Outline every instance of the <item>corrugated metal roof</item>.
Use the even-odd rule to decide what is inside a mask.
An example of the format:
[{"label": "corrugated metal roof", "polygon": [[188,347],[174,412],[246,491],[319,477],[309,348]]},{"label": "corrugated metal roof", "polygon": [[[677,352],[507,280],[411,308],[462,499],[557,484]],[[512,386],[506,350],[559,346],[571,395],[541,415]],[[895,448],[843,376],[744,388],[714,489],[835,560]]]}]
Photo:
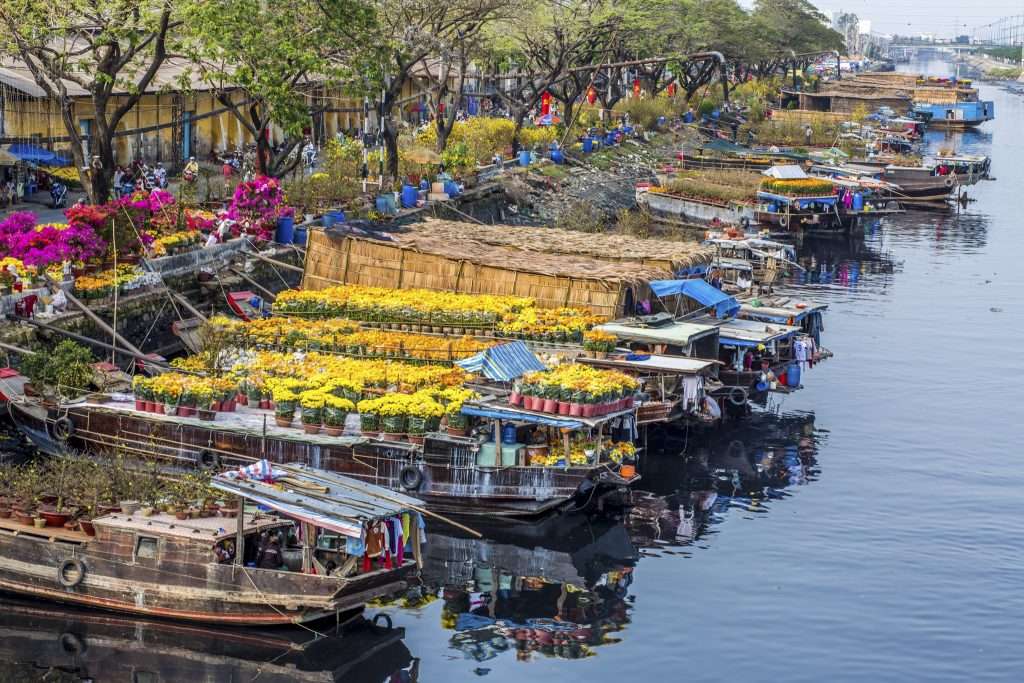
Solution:
[{"label": "corrugated metal roof", "polygon": [[687,347],[697,340],[716,333],[716,326],[689,322],[674,322],[660,327],[644,327],[619,323],[609,323],[597,326],[597,329],[613,335],[621,340],[650,343],[656,343]]},{"label": "corrugated metal roof", "polygon": [[494,346],[463,360],[455,361],[456,365],[469,372],[476,374],[481,374],[494,381],[511,381],[529,372],[541,371],[547,368],[529,349],[522,341],[517,341]]}]

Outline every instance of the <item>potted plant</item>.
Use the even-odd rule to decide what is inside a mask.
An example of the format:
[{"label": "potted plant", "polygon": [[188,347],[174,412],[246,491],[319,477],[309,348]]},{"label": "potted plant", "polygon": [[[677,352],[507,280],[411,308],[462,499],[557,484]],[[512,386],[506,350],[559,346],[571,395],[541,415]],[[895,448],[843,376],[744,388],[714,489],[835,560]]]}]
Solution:
[{"label": "potted plant", "polygon": [[66,504],[72,492],[76,481],[79,475],[77,461],[66,457],[52,457],[47,460],[41,472],[42,488],[55,499],[53,503],[39,506],[38,513],[46,522],[46,526],[57,527],[63,527],[72,517],[73,511]]},{"label": "potted plant", "polygon": [[559,415],[570,415],[570,403],[573,392],[571,388],[564,386],[560,388],[558,400],[557,411]]},{"label": "potted plant", "polygon": [[354,411],[355,407],[352,401],[346,398],[340,397],[328,393],[324,395],[324,405],[323,420],[327,434],[334,437],[341,436],[344,430],[348,414]]},{"label": "potted plant", "polygon": [[424,442],[426,433],[430,428],[433,420],[438,419],[444,414],[446,408],[429,396],[424,392],[414,395],[413,400],[410,405],[407,423],[410,442],[420,444]]},{"label": "potted plant", "polygon": [[558,396],[560,395],[560,387],[553,384],[545,386],[543,390],[543,397],[544,399],[541,410],[546,413],[557,413]]},{"label": "potted plant", "polygon": [[317,390],[308,390],[301,393],[299,399],[301,410],[301,420],[306,434],[315,434],[319,433],[323,420],[323,412],[325,403],[324,392]]},{"label": "potted plant", "polygon": [[76,496],[85,509],[85,513],[78,518],[79,528],[89,536],[95,536],[95,530],[92,521],[99,513],[101,503],[105,492],[109,490],[109,478],[103,467],[97,461],[90,459],[84,459],[81,464],[76,485]]},{"label": "potted plant", "polygon": [[13,515],[18,522],[29,527],[33,524],[33,520],[41,491],[42,479],[39,467],[33,463],[18,468],[13,481],[13,490],[19,501],[11,507]]},{"label": "potted plant", "polygon": [[34,388],[43,398],[51,401],[71,399],[88,391],[93,379],[93,356],[89,349],[69,340],[65,340],[56,345],[50,353],[36,353],[25,356],[22,362],[21,371],[29,380]]},{"label": "potted plant", "polygon": [[275,417],[276,424],[280,427],[290,427],[292,424],[299,398],[298,394],[293,390],[283,386],[272,388],[272,394],[274,403]]},{"label": "potted plant", "polygon": [[584,334],[583,338],[584,349],[590,352],[590,356],[603,359],[607,357],[608,353],[614,351],[616,342],[615,336],[597,329],[592,329]]}]

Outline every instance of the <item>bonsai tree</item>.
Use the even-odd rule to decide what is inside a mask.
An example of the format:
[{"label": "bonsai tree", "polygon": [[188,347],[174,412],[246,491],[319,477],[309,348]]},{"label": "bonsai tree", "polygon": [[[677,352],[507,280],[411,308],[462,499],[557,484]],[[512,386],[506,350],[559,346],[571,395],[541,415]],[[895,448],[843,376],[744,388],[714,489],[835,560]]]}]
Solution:
[{"label": "bonsai tree", "polygon": [[43,481],[40,469],[36,464],[32,463],[18,468],[15,472],[12,488],[20,504],[25,511],[32,510],[37,506],[42,490]]},{"label": "bonsai tree", "polygon": [[21,370],[30,380],[34,388],[44,396],[65,399],[73,398],[87,391],[93,379],[93,355],[89,349],[70,340],[61,341],[50,353],[38,352],[28,356],[23,360]]},{"label": "bonsai tree", "polygon": [[74,459],[66,457],[50,457],[44,464],[40,472],[41,488],[45,493],[56,498],[53,512],[62,513],[69,511],[66,504],[74,495],[75,482],[79,479],[79,463]]},{"label": "bonsai tree", "polygon": [[91,519],[97,516],[100,506],[105,500],[105,495],[109,493],[110,481],[109,474],[106,467],[101,463],[93,459],[85,458],[79,460],[79,465],[74,487],[74,496],[85,511],[84,518]]}]

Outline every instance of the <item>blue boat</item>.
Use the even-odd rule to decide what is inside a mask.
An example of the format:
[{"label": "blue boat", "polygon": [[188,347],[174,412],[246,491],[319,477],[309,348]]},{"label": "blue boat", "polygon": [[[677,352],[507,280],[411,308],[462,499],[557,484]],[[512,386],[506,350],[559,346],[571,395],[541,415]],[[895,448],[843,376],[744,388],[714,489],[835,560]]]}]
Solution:
[{"label": "blue boat", "polygon": [[919,116],[928,120],[929,126],[948,128],[962,128],[973,127],[993,119],[995,115],[994,102],[981,100],[939,104],[931,103],[917,103],[914,107],[914,113]]}]

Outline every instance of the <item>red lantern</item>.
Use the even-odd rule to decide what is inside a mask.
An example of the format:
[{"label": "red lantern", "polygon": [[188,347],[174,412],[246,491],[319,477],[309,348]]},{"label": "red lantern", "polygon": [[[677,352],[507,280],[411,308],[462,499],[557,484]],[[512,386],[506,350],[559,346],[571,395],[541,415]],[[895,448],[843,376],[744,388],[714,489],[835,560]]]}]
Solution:
[{"label": "red lantern", "polygon": [[552,97],[551,94],[545,91],[542,95],[541,102],[541,115],[545,116],[550,114],[551,102]]},{"label": "red lantern", "polygon": [[592,86],[588,88],[586,97],[589,104],[593,105],[596,101],[597,93],[594,87]]},{"label": "red lantern", "polygon": [[674,97],[676,93],[676,84],[675,82],[671,82],[668,86],[667,90],[670,97]]},{"label": "red lantern", "polygon": [[641,84],[639,79],[634,79],[633,84],[633,96],[639,96],[641,92]]}]

